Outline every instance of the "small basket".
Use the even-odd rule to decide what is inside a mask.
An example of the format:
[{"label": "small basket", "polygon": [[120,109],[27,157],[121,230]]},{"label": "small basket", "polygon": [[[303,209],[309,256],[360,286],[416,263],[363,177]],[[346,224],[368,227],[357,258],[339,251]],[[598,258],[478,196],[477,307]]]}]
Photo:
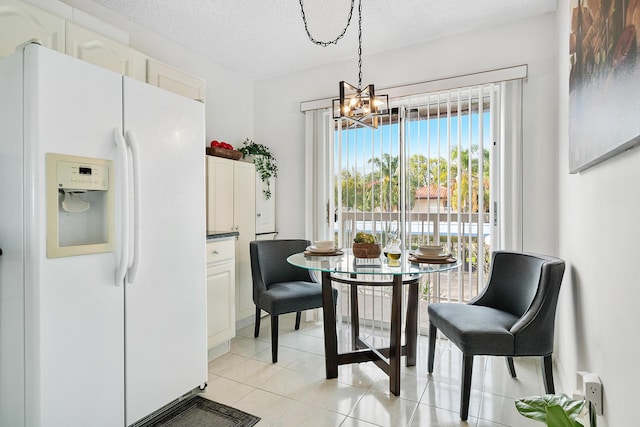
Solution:
[{"label": "small basket", "polygon": [[239,160],[242,156],[242,152],[235,150],[231,150],[219,147],[206,147],[206,154],[208,155],[236,160]]},{"label": "small basket", "polygon": [[378,258],[381,254],[381,248],[380,244],[376,243],[353,243],[352,249],[354,257],[359,258]]}]

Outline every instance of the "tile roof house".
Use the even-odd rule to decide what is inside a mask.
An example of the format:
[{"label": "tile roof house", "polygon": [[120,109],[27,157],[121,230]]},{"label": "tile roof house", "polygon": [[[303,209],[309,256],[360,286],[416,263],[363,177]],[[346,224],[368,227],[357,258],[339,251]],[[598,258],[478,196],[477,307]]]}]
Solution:
[{"label": "tile roof house", "polygon": [[448,206],[448,190],[446,187],[435,184],[429,184],[431,185],[417,188],[415,192],[414,201],[412,212],[442,212]]}]

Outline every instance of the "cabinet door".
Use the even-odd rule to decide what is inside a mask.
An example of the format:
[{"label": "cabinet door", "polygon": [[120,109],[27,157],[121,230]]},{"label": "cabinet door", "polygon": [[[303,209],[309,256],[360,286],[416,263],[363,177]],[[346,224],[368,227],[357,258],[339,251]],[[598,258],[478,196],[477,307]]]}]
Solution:
[{"label": "cabinet door", "polygon": [[236,281],[237,285],[236,292],[236,316],[239,320],[255,315],[255,309],[252,296],[252,280],[250,264],[249,243],[255,238],[255,167],[252,163],[242,162],[234,162],[234,212],[235,222],[240,233],[236,248]]},{"label": "cabinet door", "polygon": [[232,259],[231,261],[215,265],[207,268],[207,316],[208,348],[211,349],[235,336],[235,267]]},{"label": "cabinet door", "polygon": [[256,173],[256,233],[269,233],[275,231],[275,179],[271,178],[269,182],[271,197],[267,200],[263,191],[266,187],[267,183],[262,181],[259,175]]},{"label": "cabinet door", "polygon": [[17,0],[0,0],[0,57],[6,56],[14,52],[17,47],[30,40],[36,39],[44,46],[65,53],[65,20],[59,17]]},{"label": "cabinet door", "polygon": [[235,229],[234,214],[234,161],[212,156],[207,156],[207,229],[213,231],[230,231]]},{"label": "cabinet door", "polygon": [[66,36],[66,52],[67,54],[99,66],[144,82],[146,81],[146,66],[145,62],[146,58],[143,54],[127,46],[114,41],[104,36],[70,22],[68,22]]},{"label": "cabinet door", "polygon": [[147,63],[147,82],[153,85],[192,99],[204,102],[205,96],[205,81],[196,77],[187,74],[181,71],[160,62],[150,59]]}]

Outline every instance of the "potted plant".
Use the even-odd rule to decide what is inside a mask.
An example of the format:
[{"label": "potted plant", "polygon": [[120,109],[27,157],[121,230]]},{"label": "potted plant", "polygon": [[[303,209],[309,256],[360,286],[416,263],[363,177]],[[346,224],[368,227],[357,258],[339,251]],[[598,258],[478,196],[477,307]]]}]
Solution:
[{"label": "potted plant", "polygon": [[356,258],[376,258],[380,256],[381,252],[381,248],[379,243],[377,243],[375,237],[371,234],[363,232],[358,232],[354,238],[354,242],[352,247],[353,253]]},{"label": "potted plant", "polygon": [[515,405],[519,413],[524,416],[541,422],[550,427],[596,427],[596,419],[594,411],[590,410],[589,420],[585,421],[586,416],[584,412],[585,406],[585,400],[574,400],[563,394],[548,394],[546,395],[528,397],[516,400]]},{"label": "potted plant", "polygon": [[253,162],[256,167],[256,171],[260,176],[261,180],[266,183],[266,188],[263,188],[264,195],[267,200],[271,197],[270,182],[270,178],[274,178],[277,177],[278,168],[276,160],[268,148],[264,145],[255,143],[252,139],[247,138],[243,143],[242,147],[236,149],[241,152],[243,160],[252,157]]}]

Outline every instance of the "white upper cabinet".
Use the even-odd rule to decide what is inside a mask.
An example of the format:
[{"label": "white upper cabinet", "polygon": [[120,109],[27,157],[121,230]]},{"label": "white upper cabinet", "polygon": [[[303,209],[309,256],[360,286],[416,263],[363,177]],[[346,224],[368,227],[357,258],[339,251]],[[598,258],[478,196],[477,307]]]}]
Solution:
[{"label": "white upper cabinet", "polygon": [[269,181],[271,196],[268,200],[263,191],[267,187],[267,183],[262,181],[260,176],[256,173],[256,234],[269,233],[275,232],[275,179],[271,177]]},{"label": "white upper cabinet", "polygon": [[0,57],[6,56],[14,52],[17,47],[31,40],[37,40],[41,45],[61,52],[65,52],[65,20],[62,18],[17,0],[0,0]]},{"label": "white upper cabinet", "polygon": [[67,22],[66,37],[66,52],[67,54],[99,66],[141,81],[146,81],[146,56],[130,47],[114,41],[102,35],[89,30],[71,22]]},{"label": "white upper cabinet", "polygon": [[223,159],[211,156],[206,156],[207,164],[207,229],[211,231],[236,231],[237,226],[234,216],[234,161]]},{"label": "white upper cabinet", "polygon": [[187,74],[160,62],[155,60],[149,59],[147,62],[147,82],[153,85],[186,97],[204,102],[205,96],[205,81],[196,77]]},{"label": "white upper cabinet", "polygon": [[99,31],[101,27],[108,26],[99,20],[74,9],[61,2],[58,7],[69,19],[73,13],[75,23],[19,0],[0,0],[0,57],[6,56],[14,52],[17,47],[33,40],[44,46],[127,76],[156,86],[188,98],[204,102],[205,96],[205,81],[155,60],[125,44],[116,41],[108,37],[77,24],[77,18],[81,17],[84,24]]}]

